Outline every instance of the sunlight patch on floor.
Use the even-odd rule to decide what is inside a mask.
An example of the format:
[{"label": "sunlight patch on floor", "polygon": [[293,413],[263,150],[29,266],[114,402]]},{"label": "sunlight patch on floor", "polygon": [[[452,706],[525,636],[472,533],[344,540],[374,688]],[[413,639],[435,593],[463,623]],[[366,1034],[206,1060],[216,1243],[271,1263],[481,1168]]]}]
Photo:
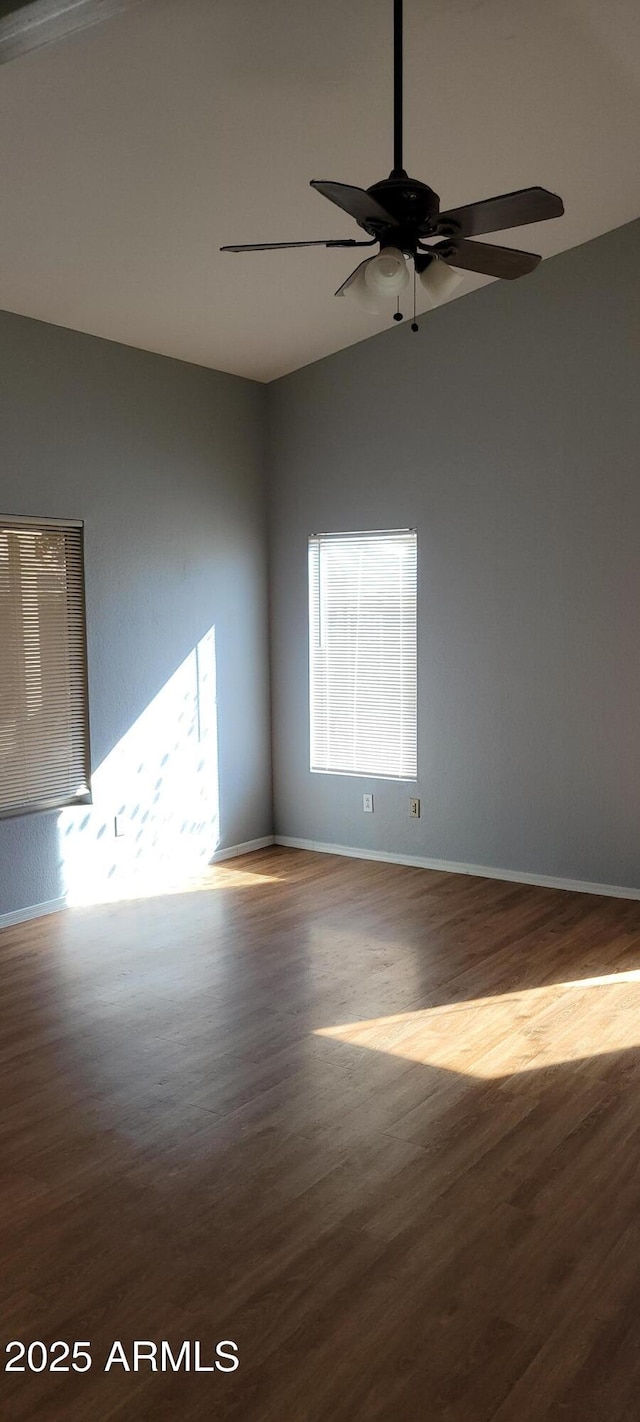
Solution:
[{"label": "sunlight patch on floor", "polygon": [[600,977],[531,988],[502,995],[461,1001],[399,1014],[316,1029],[313,1035],[395,1056],[417,1063],[467,1074],[483,1079],[493,1079],[616,1052],[640,1046],[640,969]]},{"label": "sunlight patch on floor", "polygon": [[201,875],[188,878],[177,877],[174,881],[169,878],[159,883],[157,874],[152,874],[147,881],[141,876],[136,877],[135,882],[124,888],[114,885],[110,893],[104,888],[99,899],[78,900],[71,906],[77,908],[96,907],[100,904],[116,904],[163,897],[241,888],[254,888],[258,885],[280,881],[280,875],[235,869],[214,865]]}]

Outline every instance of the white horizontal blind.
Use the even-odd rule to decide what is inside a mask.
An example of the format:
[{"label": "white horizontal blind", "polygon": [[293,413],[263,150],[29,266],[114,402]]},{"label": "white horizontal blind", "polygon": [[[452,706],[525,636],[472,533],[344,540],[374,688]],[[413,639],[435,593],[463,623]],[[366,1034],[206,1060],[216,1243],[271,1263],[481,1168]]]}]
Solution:
[{"label": "white horizontal blind", "polygon": [[0,815],[85,801],[89,798],[89,753],[82,527],[27,520],[0,520]]},{"label": "white horizontal blind", "polygon": [[416,779],[417,772],[417,539],[414,530],[375,533],[315,535],[309,539],[310,703],[311,770],[391,778]]}]

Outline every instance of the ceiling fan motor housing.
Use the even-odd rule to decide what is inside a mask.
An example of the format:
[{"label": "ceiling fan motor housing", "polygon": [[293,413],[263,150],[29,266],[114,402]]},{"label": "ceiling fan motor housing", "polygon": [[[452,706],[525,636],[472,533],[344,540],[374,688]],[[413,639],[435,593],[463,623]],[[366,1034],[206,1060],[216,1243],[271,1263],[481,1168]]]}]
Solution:
[{"label": "ceiling fan motor housing", "polygon": [[440,203],[439,196],[425,184],[408,176],[405,172],[396,174],[369,187],[366,191],[394,218],[394,225],[386,227],[381,220],[373,218],[362,225],[373,236],[379,239],[382,245],[393,245],[410,254],[415,254],[418,239],[433,218],[439,213]]}]

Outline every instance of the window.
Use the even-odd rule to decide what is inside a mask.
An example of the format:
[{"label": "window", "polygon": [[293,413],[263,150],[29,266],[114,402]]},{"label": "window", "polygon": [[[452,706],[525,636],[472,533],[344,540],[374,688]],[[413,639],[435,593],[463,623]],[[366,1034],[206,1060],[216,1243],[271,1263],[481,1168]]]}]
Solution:
[{"label": "window", "polygon": [[89,801],[89,753],[82,526],[73,524],[0,518],[0,814],[5,816]]},{"label": "window", "polygon": [[417,538],[413,530],[385,532],[313,535],[309,541],[310,695],[311,770],[413,780],[417,774]]}]

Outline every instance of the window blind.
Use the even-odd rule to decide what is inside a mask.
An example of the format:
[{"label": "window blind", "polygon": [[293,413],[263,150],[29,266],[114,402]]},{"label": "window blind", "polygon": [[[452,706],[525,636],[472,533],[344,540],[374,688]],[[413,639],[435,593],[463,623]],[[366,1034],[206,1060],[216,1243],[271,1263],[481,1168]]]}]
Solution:
[{"label": "window blind", "polygon": [[310,703],[311,770],[415,780],[417,773],[417,538],[414,530],[381,532],[313,535],[309,540]]},{"label": "window blind", "polygon": [[82,526],[42,521],[0,518],[0,814],[4,816],[88,801],[90,774]]}]

